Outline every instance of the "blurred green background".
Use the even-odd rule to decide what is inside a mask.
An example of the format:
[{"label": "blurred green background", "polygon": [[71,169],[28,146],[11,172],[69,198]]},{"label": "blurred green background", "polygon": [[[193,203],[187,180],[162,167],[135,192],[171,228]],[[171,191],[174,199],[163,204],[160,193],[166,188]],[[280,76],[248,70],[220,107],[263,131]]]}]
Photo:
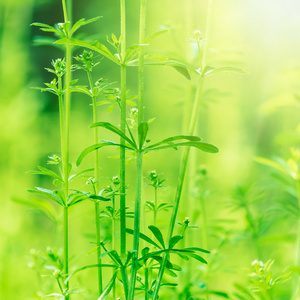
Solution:
[{"label": "blurred green background", "polygon": [[[206,199],[210,249],[217,249],[222,241],[226,244],[219,252],[217,271],[213,275],[210,284],[217,290],[233,292],[233,282],[241,282],[241,275],[256,257],[248,235],[244,209],[234,211],[227,206],[234,197],[236,188],[240,185],[249,197],[260,199],[251,208],[253,216],[268,224],[259,241],[263,260],[274,259],[274,272],[281,272],[294,262],[296,220],[277,207],[279,202],[296,202],[295,196],[284,191],[270,173],[271,170],[256,163],[253,158],[257,155],[269,158],[277,156],[287,159],[290,155],[290,148],[299,146],[299,121],[300,35],[299,2],[295,0],[284,1],[274,0],[213,0],[211,27],[208,38],[209,51],[207,63],[216,67],[233,66],[246,70],[245,74],[219,74],[206,80],[205,90],[197,127],[197,135],[220,148],[220,153],[215,155],[192,153],[192,163],[188,179],[192,189],[205,187],[211,192]],[[53,79],[43,68],[50,67],[51,60],[63,56],[63,52],[53,47],[32,45],[36,35],[44,35],[38,29],[30,26],[31,22],[43,22],[51,25],[62,21],[61,1],[47,0],[0,0],[0,152],[0,299],[14,300],[35,299],[33,294],[40,289],[36,273],[28,265],[32,259],[30,255],[31,249],[44,252],[48,246],[58,247],[62,237],[57,236],[53,222],[42,213],[13,200],[28,200],[30,196],[27,190],[37,186],[50,186],[51,182],[26,172],[46,163],[49,155],[59,152],[58,104],[54,96],[31,89]],[[149,67],[146,72],[145,99],[146,119],[155,118],[150,128],[150,138],[154,141],[173,135],[182,133],[185,122],[184,113],[190,107],[191,95],[195,88],[195,78],[189,81],[173,69],[166,67]],[[168,26],[169,32],[163,37],[159,37],[148,48],[153,51],[170,55],[196,64],[193,44],[187,41],[196,29],[204,33],[207,1],[152,0],[148,2],[147,34]],[[106,36],[112,33],[119,35],[119,2],[115,0],[107,1],[78,1],[74,0],[74,20],[102,15],[101,20],[85,27],[83,33],[106,44]],[[71,211],[70,239],[74,264],[80,266],[94,258],[85,254],[93,247],[89,242],[93,227],[92,205],[84,204]],[[73,163],[82,149],[91,144],[92,134],[88,128],[92,117],[88,99],[75,95],[72,101],[71,132],[71,159]],[[165,188],[160,191],[161,198],[168,202],[173,202],[181,150],[151,154],[145,161],[144,174],[154,169],[166,179]],[[127,0],[128,45],[138,42],[138,1]],[[118,154],[107,151],[101,152],[101,170],[104,186],[108,184],[110,178],[118,173],[118,160],[106,157]],[[115,83],[116,88],[119,83],[118,69],[103,58],[94,75]],[[186,193],[179,218],[182,220],[189,215],[201,227],[201,222],[192,215],[199,210],[198,202]],[[129,189],[128,204],[131,208],[134,194],[134,163],[128,164],[128,179]],[[129,70],[128,85],[132,95],[137,94],[136,69]],[[119,121],[116,110],[107,115],[104,106],[98,117],[117,125]],[[291,282],[278,287],[278,299],[290,299]],[[87,285],[83,276],[78,282],[92,290],[95,283],[95,273],[91,272],[85,274],[91,278]],[[208,176],[205,184],[198,181],[197,171],[206,168]],[[167,229],[168,213],[159,219],[160,228]],[[145,187],[144,197],[150,201],[153,197],[152,189]],[[197,245],[201,232],[197,229],[193,234],[192,244]],[[74,76],[87,84],[83,75],[79,72]],[[85,181],[78,185],[85,189]]]}]

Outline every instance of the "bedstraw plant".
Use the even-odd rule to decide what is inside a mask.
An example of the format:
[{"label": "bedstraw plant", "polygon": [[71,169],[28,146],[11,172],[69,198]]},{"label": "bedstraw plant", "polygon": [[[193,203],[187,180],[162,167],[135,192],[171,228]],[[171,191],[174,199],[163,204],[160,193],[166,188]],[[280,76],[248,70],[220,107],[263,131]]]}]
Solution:
[{"label": "bedstraw plant", "polygon": [[[61,158],[54,155],[51,164],[58,166],[58,172],[41,166],[36,173],[52,177],[56,185],[60,184],[62,188],[52,190],[38,187],[30,192],[46,196],[63,207],[63,250],[62,267],[58,266],[53,275],[57,283],[59,292],[50,293],[48,297],[69,300],[73,294],[84,292],[72,287],[72,279],[78,272],[95,267],[98,271],[98,299],[106,299],[112,291],[114,297],[122,297],[129,300],[138,298],[141,290],[145,299],[158,299],[160,286],[174,286],[174,284],[163,281],[164,272],[175,275],[181,268],[172,262],[173,254],[186,259],[192,258],[201,263],[208,263],[200,254],[210,252],[196,246],[179,248],[178,243],[183,239],[189,223],[187,218],[182,224],[183,228],[179,234],[174,234],[181,194],[191,147],[209,153],[217,153],[218,149],[212,145],[201,141],[194,133],[205,76],[219,70],[204,65],[205,49],[202,36],[195,32],[195,41],[199,50],[200,68],[195,68],[176,59],[161,55],[146,53],[146,47],[155,38],[162,34],[166,34],[166,30],[155,32],[146,38],[146,0],[140,0],[139,43],[126,47],[126,0],[120,0],[120,34],[119,38],[114,34],[107,40],[116,53],[111,52],[106,46],[97,41],[91,44],[77,38],[75,34],[79,28],[92,22],[97,21],[99,17],[89,20],[82,19],[71,25],[71,1],[62,1],[64,21],[53,26],[41,23],[33,23],[43,31],[52,32],[57,37],[55,44],[65,46],[65,57],[51,61],[53,69],[46,69],[56,77],[40,90],[56,94],[59,104],[59,111],[61,146]],[[189,80],[191,71],[199,76],[193,109],[191,115],[188,135],[175,135],[153,143],[150,138],[149,127],[150,122],[144,119],[144,74],[146,65],[164,65],[171,66]],[[151,184],[155,190],[155,201],[146,204],[153,210],[153,223],[148,226],[152,236],[142,232],[141,224],[143,201],[142,197],[143,181],[143,156],[149,152],[177,148],[185,148],[180,166],[178,183],[174,204],[157,204],[157,190],[165,180],[159,180],[155,170],[150,173]],[[94,204],[96,247],[94,248],[97,258],[96,264],[76,268],[69,266],[69,229],[69,208],[89,198]],[[75,164],[79,166],[84,158],[93,152],[94,156],[94,165],[73,175],[69,155],[70,118],[71,110],[71,94],[76,92],[85,97],[90,97],[93,111],[91,128],[94,132],[93,144],[81,151]],[[112,179],[112,185],[101,189],[101,184],[104,173],[100,177],[99,149],[110,146],[120,148],[120,175]],[[102,79],[94,80],[92,71],[99,64],[94,53],[109,60],[120,67],[120,99],[117,90],[113,90]],[[136,158],[136,177],[134,206],[133,229],[128,227],[126,220],[129,215],[126,210],[128,203],[126,180],[126,158],[128,152]],[[129,100],[127,88],[127,67],[138,67],[137,83],[138,87],[137,108],[133,108],[137,117],[136,127],[127,123],[127,101]],[[120,127],[98,119],[98,106],[105,102],[97,100],[100,95],[106,95],[110,99],[115,99],[120,111]],[[157,211],[172,207],[172,213],[167,238],[164,238],[163,230],[157,227]],[[101,233],[101,221],[105,215],[111,218],[113,228],[110,239],[104,239]],[[91,190],[70,189],[70,182],[87,175]],[[116,143],[99,136],[98,128],[103,128],[120,137]],[[77,73],[79,69],[85,71],[88,85],[78,84],[78,80],[72,80],[71,72]],[[120,224],[118,234],[120,238],[120,247],[118,252],[116,240],[116,222],[119,218]],[[75,48],[82,52],[74,58],[77,63],[73,65],[73,55]],[[118,296],[117,282],[122,284],[123,292]],[[127,239],[133,236],[133,245],[129,246]],[[101,203],[111,203],[102,211]],[[109,279],[107,268],[112,268],[112,275]],[[118,210],[115,202],[117,195],[119,199]],[[141,239],[146,246],[141,250]]]}]

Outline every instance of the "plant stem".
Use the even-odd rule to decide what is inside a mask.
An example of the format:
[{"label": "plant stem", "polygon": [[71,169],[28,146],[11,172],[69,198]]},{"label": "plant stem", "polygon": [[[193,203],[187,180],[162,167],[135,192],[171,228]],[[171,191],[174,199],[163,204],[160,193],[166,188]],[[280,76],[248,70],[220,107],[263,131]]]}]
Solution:
[{"label": "plant stem", "polygon": [[142,182],[142,169],[143,157],[143,153],[142,151],[138,151],[137,155],[137,159],[136,182],[136,186],[135,207],[134,222],[133,245],[133,251],[136,251],[135,252],[132,259],[131,278],[130,283],[129,295],[128,299],[133,300],[134,298],[135,285],[137,270],[137,264],[139,245],[140,223],[141,198]]},{"label": "plant stem", "polygon": [[[296,248],[295,261],[295,265],[296,267],[300,267],[300,215],[297,220],[298,226],[297,231]],[[300,277],[298,276],[296,285],[293,297],[292,299],[296,300],[299,298],[300,284]],[[298,205],[300,211],[300,182],[299,178],[296,182],[297,195],[298,201]]]},{"label": "plant stem", "polygon": [[[121,107],[121,123],[120,130],[126,135],[126,95],[127,91],[126,80],[126,66],[123,61],[125,57],[126,51],[126,11],[125,0],[120,0],[120,12],[121,34],[122,38],[121,45],[121,100],[120,109]],[[126,199],[125,162],[125,147],[121,147],[120,148],[120,247],[121,257],[124,262],[126,258]],[[125,295],[125,299],[127,299],[128,293],[128,277],[127,273],[126,268],[121,268],[121,275],[122,275],[124,291]],[[120,144],[123,146],[126,144],[124,138],[120,138]]]},{"label": "plant stem", "polygon": [[[128,300],[134,300],[134,295],[137,270],[137,261],[138,257],[139,247],[140,226],[141,220],[142,184],[143,174],[142,170],[143,162],[143,153],[141,149],[137,152],[136,171],[136,187],[135,206],[134,223],[133,244],[133,248],[134,254],[132,260],[131,276],[129,294]],[[139,53],[138,78],[138,128],[144,120],[144,53],[143,46]],[[145,37],[146,11],[146,0],[140,0],[140,13],[139,36],[139,42],[141,45]]]},{"label": "plant stem", "polygon": [[[171,238],[172,238],[180,201],[184,180],[189,156],[190,148],[185,148],[183,156],[180,166],[179,178],[175,198],[175,202],[173,208],[167,239],[168,243]],[[198,80],[197,88],[194,102],[189,126],[188,135],[193,135],[197,119],[198,112],[203,91],[204,83],[204,76],[200,76]],[[168,256],[166,253],[164,253],[162,262],[160,267],[153,294],[152,299],[155,300],[157,299],[159,290],[161,283]],[[202,72],[204,70],[206,62],[207,50],[207,42],[203,42],[202,47],[200,46],[200,42],[198,42],[199,63]],[[212,0],[208,0],[208,11],[206,23],[206,29],[205,36],[206,41],[210,30],[210,22],[212,11]]]},{"label": "plant stem", "polygon": [[[67,43],[65,52],[66,60],[66,64],[65,85],[66,91],[64,97],[64,105],[65,109],[64,114],[64,139],[62,147],[63,154],[62,159],[64,179],[64,192],[65,196],[64,219],[64,272],[67,277],[69,270],[69,224],[68,226],[69,218],[68,207],[69,187],[68,183],[69,171],[69,141],[70,119],[70,109],[71,95],[70,90],[71,74],[72,52],[71,46]],[[71,16],[71,10],[72,0],[67,1],[68,5],[66,8],[66,1],[62,0],[64,19],[65,23],[69,21]],[[66,284],[67,291],[69,288],[69,280]],[[66,300],[68,300],[70,296],[66,296]]]},{"label": "plant stem", "polygon": [[155,188],[155,194],[154,203],[155,207],[153,217],[153,223],[155,227],[157,224],[157,209],[158,199],[157,190],[158,190],[157,186],[153,187]]},{"label": "plant stem", "polygon": [[[178,181],[174,204],[168,233],[167,240],[168,242],[172,237],[173,233],[179,206],[183,185],[187,167],[188,160],[189,156],[190,148],[186,148],[184,151],[182,160],[180,166],[179,179]],[[198,111],[202,94],[204,82],[204,77],[199,78],[198,86],[194,103],[192,113],[188,134],[189,135],[193,135],[197,118]],[[152,299],[155,300],[157,299],[158,294],[161,282],[166,264],[168,255],[164,253],[163,258],[156,283]]]},{"label": "plant stem", "polygon": [[[100,225],[100,217],[99,213],[100,211],[99,206],[99,202],[95,201],[95,226],[96,232],[97,254],[97,264],[99,265],[98,270],[98,287],[99,295],[101,295],[103,288],[102,269],[100,255],[101,257],[101,249],[100,244],[101,240],[100,233],[101,228]],[[99,187],[99,155],[98,151],[95,151],[94,160],[94,175],[96,182],[94,186],[94,191],[96,195],[98,195]],[[98,118],[97,117],[97,107],[96,98],[93,93],[92,99],[93,113],[93,123],[96,123]],[[91,91],[92,91],[94,86],[90,70],[87,70],[87,73],[90,87]],[[94,144],[98,144],[98,129],[96,126],[94,129]]]},{"label": "plant stem", "polygon": [[148,300],[149,298],[149,292],[148,294],[149,286],[149,270],[147,266],[145,268],[145,300]]}]

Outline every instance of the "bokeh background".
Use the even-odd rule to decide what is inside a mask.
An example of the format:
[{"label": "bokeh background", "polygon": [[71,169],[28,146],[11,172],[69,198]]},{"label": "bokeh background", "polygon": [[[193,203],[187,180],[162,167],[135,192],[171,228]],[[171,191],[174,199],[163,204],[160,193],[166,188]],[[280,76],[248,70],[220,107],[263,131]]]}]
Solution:
[{"label": "bokeh background", "polygon": [[[292,180],[290,184],[291,194],[272,175],[272,169],[255,163],[254,156],[290,158],[290,148],[299,146],[299,121],[300,37],[299,0],[261,0],[213,0],[211,26],[207,39],[209,48],[207,63],[216,67],[233,66],[243,69],[245,74],[220,74],[207,78],[197,128],[197,135],[220,148],[220,153],[212,155],[193,152],[188,180],[191,190],[209,191],[205,199],[209,229],[209,249],[219,249],[208,280],[215,290],[234,292],[234,282],[247,283],[245,268],[251,268],[251,261],[258,258],[251,241],[245,209],[232,210],[228,204],[237,197],[237,187],[251,203],[250,209],[257,223],[266,225],[259,241],[262,260],[274,259],[274,273],[281,273],[295,262],[296,218],[287,213],[279,203],[297,203]],[[37,36],[44,33],[29,25],[34,22],[53,24],[62,21],[61,2],[54,0],[0,0],[0,7],[0,214],[0,298],[8,300],[40,299],[33,294],[41,289],[40,281],[32,265],[32,253],[46,251],[47,247],[59,247],[61,239],[53,221],[41,212],[21,203],[32,199],[27,190],[37,186],[50,186],[51,182],[44,178],[25,173],[47,163],[48,156],[59,152],[58,104],[55,97],[31,88],[53,80],[44,68],[50,66],[51,60],[63,56],[62,50],[49,46],[34,45]],[[166,67],[148,67],[146,73],[146,92],[145,107],[146,119],[155,118],[150,127],[150,140],[157,141],[168,136],[183,133],[188,117],[183,113],[189,109],[196,82],[194,77],[189,81],[173,69]],[[192,43],[188,41],[195,30],[206,31],[207,1],[150,0],[148,4],[147,34],[168,27],[169,32],[152,43],[149,50],[197,64]],[[112,33],[119,35],[119,2],[115,0],[105,1],[74,1],[74,20],[102,15],[101,20],[85,27],[81,32],[91,39],[106,43],[106,36]],[[71,251],[77,266],[93,261],[93,257],[86,254],[92,247],[90,243],[93,226],[92,205],[86,203],[71,211],[70,228]],[[71,132],[71,158],[73,162],[84,147],[91,144],[92,134],[88,127],[92,119],[89,99],[75,95],[72,101]],[[144,174],[154,169],[166,180],[160,194],[162,201],[173,203],[181,150],[150,154],[145,161]],[[188,216],[201,228],[201,211],[195,195],[185,192],[179,220]],[[138,41],[138,1],[128,0],[127,5],[128,46]],[[103,176],[103,186],[109,185],[109,179],[118,173],[118,160],[112,158],[117,152],[102,151],[101,156],[101,172]],[[95,77],[101,77],[119,87],[119,69],[103,58],[95,73]],[[273,299],[290,299],[294,279],[277,287]],[[134,162],[128,165],[128,206],[132,207],[134,191]],[[92,291],[96,275],[91,270],[77,280]],[[117,110],[107,114],[104,105],[98,117],[115,124],[119,122]],[[132,96],[137,93],[136,72],[134,68],[128,72],[128,85]],[[169,214],[163,213],[158,223],[164,231],[167,227]],[[197,228],[191,236],[192,244],[197,245],[201,234]],[[153,191],[147,185],[143,196],[150,201],[153,197]],[[74,76],[86,84],[84,75],[79,72]],[[180,286],[172,295],[179,295],[184,286]],[[81,182],[78,187],[86,189],[85,182]],[[203,169],[208,172],[202,181]],[[58,220],[61,215],[57,207]],[[108,222],[105,230],[110,231]],[[215,295],[211,299],[220,299]]]}]

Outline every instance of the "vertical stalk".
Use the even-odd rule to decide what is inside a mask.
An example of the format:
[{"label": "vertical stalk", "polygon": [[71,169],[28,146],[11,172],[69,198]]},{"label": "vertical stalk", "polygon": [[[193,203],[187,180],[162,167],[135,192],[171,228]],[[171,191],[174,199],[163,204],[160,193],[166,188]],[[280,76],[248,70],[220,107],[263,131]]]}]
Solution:
[{"label": "vertical stalk", "polygon": [[[123,133],[126,134],[126,94],[127,90],[126,81],[126,65],[123,60],[124,60],[126,52],[126,11],[125,0],[120,0],[120,12],[121,34],[122,38],[121,45],[121,75],[120,73],[121,81],[121,102],[120,106],[121,110],[121,124],[120,128]],[[126,197],[125,164],[125,147],[120,147],[120,247],[121,257],[124,262],[126,258]],[[125,299],[127,299],[128,293],[128,277],[127,273],[126,268],[121,268],[121,275],[122,275],[124,291],[125,295]],[[125,145],[125,141],[122,137],[119,142],[123,146]]]},{"label": "vertical stalk", "polygon": [[[300,217],[298,217],[297,222],[298,223],[296,245],[295,264],[296,267],[300,267]],[[293,297],[292,299],[296,300],[299,298],[300,284],[300,277],[298,277]],[[300,210],[300,182],[299,178],[296,182],[297,193],[298,201],[298,206]]]},{"label": "vertical stalk", "polygon": [[128,299],[133,300],[134,298],[135,285],[137,270],[137,264],[139,245],[140,222],[141,199],[142,181],[142,171],[143,153],[142,151],[138,151],[137,155],[137,159],[136,182],[136,188],[135,205],[134,224],[133,245],[133,249],[135,252],[132,259],[131,277],[129,295]]},{"label": "vertical stalk", "polygon": [[157,188],[158,190],[157,186],[153,187],[155,188],[155,195],[154,202],[155,208],[153,216],[153,223],[155,227],[157,224],[157,209],[156,211],[158,202]]},{"label": "vertical stalk", "polygon": [[[137,263],[139,248],[140,225],[141,221],[141,201],[143,172],[142,173],[143,157],[143,152],[141,149],[137,152],[136,173],[136,189],[135,204],[134,225],[133,242],[133,246],[134,254],[132,260],[131,276],[129,294],[128,300],[134,300],[134,295],[137,270]],[[138,78],[138,128],[144,120],[144,53],[143,46],[139,53]],[[146,11],[146,0],[140,0],[140,12],[139,35],[139,42],[141,45],[145,37]]]},{"label": "vertical stalk", "polygon": [[[167,239],[168,242],[172,238],[180,201],[184,180],[188,162],[190,150],[190,147],[184,150],[182,161],[180,165],[179,178],[177,185],[177,188],[175,196],[175,202],[173,208]],[[199,108],[202,97],[204,82],[205,77],[200,76],[198,80],[197,89],[193,106],[192,113],[189,126],[188,135],[193,135],[194,133]],[[205,35],[205,40],[200,47],[200,42],[198,42],[199,63],[202,72],[204,69],[206,64],[207,48],[207,40],[210,29],[210,22],[212,11],[212,0],[208,0],[208,4]],[[166,253],[164,253],[162,262],[160,267],[153,294],[152,299],[155,300],[158,298],[158,294],[167,260],[168,256]]]},{"label": "vertical stalk", "polygon": [[[65,83],[66,91],[64,97],[64,105],[65,109],[64,114],[64,139],[62,147],[62,158],[64,181],[65,207],[64,208],[64,273],[67,275],[69,272],[69,218],[68,205],[69,187],[68,183],[69,171],[69,142],[70,120],[70,109],[71,95],[70,91],[71,73],[72,53],[71,46],[67,43],[65,52],[66,60],[66,66]],[[68,6],[66,6],[66,1],[62,0],[63,11],[64,17],[64,22],[68,22],[72,14],[72,0],[67,1]],[[66,284],[67,291],[69,288],[69,280]],[[68,300],[70,296],[66,296],[66,300]]]},{"label": "vertical stalk", "polygon": [[[124,259],[126,255],[126,223],[125,200],[125,148],[121,146],[120,151],[120,215],[121,237],[121,241],[120,245],[121,255]],[[122,64],[121,67],[121,106],[120,104],[121,110],[121,131],[126,134],[126,72],[126,65]],[[125,0],[120,0],[121,22],[121,34],[122,38],[121,47],[121,58],[124,59],[126,51],[126,25],[125,4]],[[125,145],[125,141],[122,137],[120,140],[121,145]]]},{"label": "vertical stalk", "polygon": [[[99,295],[101,295],[103,288],[102,269],[100,255],[101,257],[100,234],[100,218],[99,213],[100,211],[99,206],[99,202],[95,201],[95,220],[96,232],[97,254],[98,274],[98,287]],[[95,183],[94,187],[94,191],[97,196],[99,189],[99,155],[98,151],[94,151],[94,175],[96,183]],[[93,123],[97,123],[97,107],[96,98],[92,92],[93,119]],[[91,91],[93,91],[93,82],[90,70],[87,70],[88,78]],[[94,129],[94,144],[98,144],[98,129],[96,126]]]},{"label": "vertical stalk", "polygon": [[149,298],[149,292],[148,294],[149,286],[149,270],[147,266],[145,268],[145,300],[148,300]]}]

